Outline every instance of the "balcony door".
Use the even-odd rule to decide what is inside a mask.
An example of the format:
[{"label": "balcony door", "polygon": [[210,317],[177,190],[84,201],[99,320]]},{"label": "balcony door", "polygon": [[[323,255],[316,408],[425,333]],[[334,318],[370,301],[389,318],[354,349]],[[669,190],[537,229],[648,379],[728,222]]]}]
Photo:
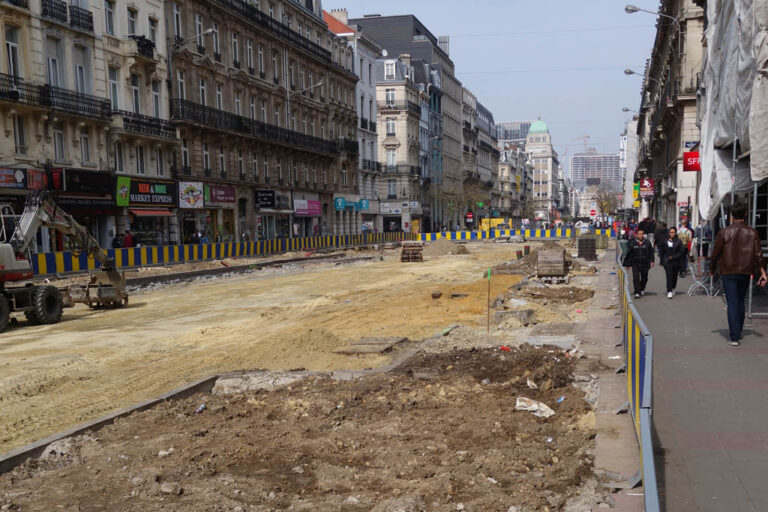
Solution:
[{"label": "balcony door", "polygon": [[9,76],[20,77],[21,75],[19,53],[19,29],[9,25],[5,26],[6,39],[5,43],[8,69],[7,70]]}]

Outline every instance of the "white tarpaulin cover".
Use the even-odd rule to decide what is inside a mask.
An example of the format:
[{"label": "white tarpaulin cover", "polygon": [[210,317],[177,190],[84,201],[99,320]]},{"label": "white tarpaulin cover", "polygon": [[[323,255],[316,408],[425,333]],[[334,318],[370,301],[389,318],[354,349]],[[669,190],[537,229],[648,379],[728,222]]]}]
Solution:
[{"label": "white tarpaulin cover", "polygon": [[[706,33],[707,44],[702,82],[702,96],[700,100],[701,128],[700,158],[702,169],[702,183],[699,193],[699,210],[704,218],[713,219],[723,198],[731,192],[732,181],[737,192],[749,190],[752,184],[750,180],[761,181],[768,177],[768,82],[768,74],[768,45],[768,0],[712,0],[707,3],[707,18],[709,23]],[[738,138],[740,152],[751,151],[750,168],[742,164],[736,166],[734,179],[732,179],[732,150],[717,149],[731,145]]]}]

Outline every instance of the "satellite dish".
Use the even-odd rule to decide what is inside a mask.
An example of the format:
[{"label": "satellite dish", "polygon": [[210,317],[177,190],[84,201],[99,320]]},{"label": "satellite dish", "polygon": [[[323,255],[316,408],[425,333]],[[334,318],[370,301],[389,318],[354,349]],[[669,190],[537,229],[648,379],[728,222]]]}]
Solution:
[{"label": "satellite dish", "polygon": [[382,55],[383,57],[387,57],[388,55],[388,51],[385,49],[382,50]]}]

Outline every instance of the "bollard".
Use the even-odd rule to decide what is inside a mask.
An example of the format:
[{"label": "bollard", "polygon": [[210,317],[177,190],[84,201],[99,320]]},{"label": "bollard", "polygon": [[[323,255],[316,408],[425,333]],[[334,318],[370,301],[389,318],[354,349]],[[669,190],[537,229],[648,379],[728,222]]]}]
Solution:
[{"label": "bollard", "polygon": [[523,251],[517,250],[516,253],[516,258],[517,260],[521,260],[523,257]]},{"label": "bollard", "polygon": [[529,255],[530,253],[530,246],[526,245],[525,247],[524,245],[524,253],[525,255]]}]

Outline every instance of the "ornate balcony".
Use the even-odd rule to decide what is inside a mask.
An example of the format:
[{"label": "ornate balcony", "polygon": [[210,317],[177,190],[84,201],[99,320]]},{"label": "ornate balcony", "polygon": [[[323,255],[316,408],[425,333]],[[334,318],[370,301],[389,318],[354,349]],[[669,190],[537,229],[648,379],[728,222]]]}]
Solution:
[{"label": "ornate balcony", "polygon": [[26,0],[5,0],[10,4],[24,9],[28,9],[28,1]]},{"label": "ornate balcony", "polygon": [[41,15],[45,18],[67,24],[67,5],[65,2],[58,0],[41,0]]},{"label": "ornate balcony", "polygon": [[90,11],[74,5],[69,5],[69,23],[71,27],[80,29],[89,32],[93,32],[93,15]]},{"label": "ornate balcony", "polygon": [[[188,100],[171,99],[171,119],[178,121],[186,121],[218,130],[225,130],[258,138],[298,147],[304,149],[329,154],[337,153],[340,149],[335,141],[326,140],[262,122],[210,107],[203,106]],[[357,141],[348,141],[354,143],[355,152],[357,148]]]},{"label": "ornate balcony", "polygon": [[155,43],[149,39],[144,36],[131,35],[129,38],[135,41],[136,51],[138,55],[147,59],[154,60],[155,58],[154,52],[155,48]]},{"label": "ornate balcony", "polygon": [[138,114],[127,111],[115,111],[113,115],[122,117],[122,127],[127,131],[143,135],[155,137],[162,137],[172,139],[177,138],[175,125],[166,120],[145,115]]},{"label": "ornate balcony", "polygon": [[5,74],[0,74],[0,101],[8,101],[32,104],[41,104],[40,85],[28,80]]},{"label": "ornate balcony", "polygon": [[55,111],[66,112],[80,116],[106,120],[110,118],[111,114],[111,107],[109,99],[103,98],[80,92],[70,90],[48,85],[44,85],[40,87],[40,100],[41,104],[48,106]]},{"label": "ornate balcony", "polygon": [[359,142],[356,140],[345,138],[341,138],[339,141],[339,150],[343,152],[354,154],[359,154]]}]

